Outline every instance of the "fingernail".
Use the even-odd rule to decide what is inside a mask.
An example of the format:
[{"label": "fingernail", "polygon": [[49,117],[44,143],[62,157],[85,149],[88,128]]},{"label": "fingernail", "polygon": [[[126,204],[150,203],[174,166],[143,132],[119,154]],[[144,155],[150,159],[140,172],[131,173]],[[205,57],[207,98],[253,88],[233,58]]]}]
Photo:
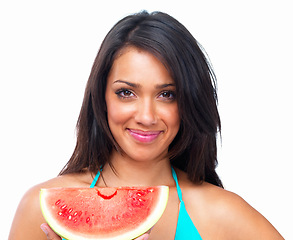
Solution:
[{"label": "fingernail", "polygon": [[40,227],[45,234],[48,235],[48,230],[45,224],[42,224]]}]

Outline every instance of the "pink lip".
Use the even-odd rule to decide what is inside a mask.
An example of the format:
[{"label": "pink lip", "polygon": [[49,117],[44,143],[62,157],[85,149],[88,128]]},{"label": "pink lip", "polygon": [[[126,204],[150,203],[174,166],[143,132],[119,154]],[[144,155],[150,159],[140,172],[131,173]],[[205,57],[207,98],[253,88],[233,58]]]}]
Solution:
[{"label": "pink lip", "polygon": [[160,134],[163,131],[144,131],[132,129],[127,129],[131,136],[136,140],[140,142],[147,143],[154,141]]}]

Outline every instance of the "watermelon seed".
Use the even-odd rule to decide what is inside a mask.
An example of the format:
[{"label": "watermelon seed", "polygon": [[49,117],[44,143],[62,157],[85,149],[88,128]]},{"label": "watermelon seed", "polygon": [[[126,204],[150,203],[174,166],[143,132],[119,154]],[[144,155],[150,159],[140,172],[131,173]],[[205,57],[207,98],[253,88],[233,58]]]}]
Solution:
[{"label": "watermelon seed", "polygon": [[68,220],[71,220],[72,218],[72,216],[70,214],[68,217]]},{"label": "watermelon seed", "polygon": [[68,206],[65,204],[61,206],[61,208],[62,210],[66,208]]},{"label": "watermelon seed", "polygon": [[143,196],[147,195],[147,191],[140,191],[135,194],[140,197]]},{"label": "watermelon seed", "polygon": [[69,208],[68,212],[70,213],[74,210],[72,208]]},{"label": "watermelon seed", "polygon": [[60,199],[56,201],[55,205],[59,205],[61,201]]},{"label": "watermelon seed", "polygon": [[86,223],[89,223],[90,221],[90,217],[86,218]]}]

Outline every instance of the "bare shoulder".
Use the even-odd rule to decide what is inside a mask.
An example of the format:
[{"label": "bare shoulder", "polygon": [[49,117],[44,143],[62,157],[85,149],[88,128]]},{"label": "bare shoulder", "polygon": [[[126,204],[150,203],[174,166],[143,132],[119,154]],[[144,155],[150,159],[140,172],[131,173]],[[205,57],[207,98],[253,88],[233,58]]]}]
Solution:
[{"label": "bare shoulder", "polygon": [[266,239],[283,239],[276,229],[256,210],[251,206],[242,198],[236,194],[211,184],[205,182],[201,184],[192,184],[187,178],[186,174],[178,171],[179,183],[182,189],[183,197],[188,212],[203,238],[204,239]]},{"label": "bare shoulder", "polygon": [[41,188],[67,187],[88,187],[92,178],[91,173],[83,173],[81,174],[70,174],[54,178],[47,181],[34,186],[27,191],[20,202],[15,215],[10,231],[9,240],[31,239],[32,240],[37,239],[35,240],[47,239],[44,233],[40,230],[40,225],[46,222],[42,215],[39,202],[39,193]]}]

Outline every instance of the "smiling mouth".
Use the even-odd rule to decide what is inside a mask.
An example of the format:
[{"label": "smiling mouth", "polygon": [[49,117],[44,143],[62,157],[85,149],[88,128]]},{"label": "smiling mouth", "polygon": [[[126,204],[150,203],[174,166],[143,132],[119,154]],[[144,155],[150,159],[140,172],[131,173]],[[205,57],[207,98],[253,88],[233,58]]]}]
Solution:
[{"label": "smiling mouth", "polygon": [[130,135],[137,141],[144,143],[149,143],[155,140],[162,132],[163,131],[144,131],[132,129],[127,129]]}]

